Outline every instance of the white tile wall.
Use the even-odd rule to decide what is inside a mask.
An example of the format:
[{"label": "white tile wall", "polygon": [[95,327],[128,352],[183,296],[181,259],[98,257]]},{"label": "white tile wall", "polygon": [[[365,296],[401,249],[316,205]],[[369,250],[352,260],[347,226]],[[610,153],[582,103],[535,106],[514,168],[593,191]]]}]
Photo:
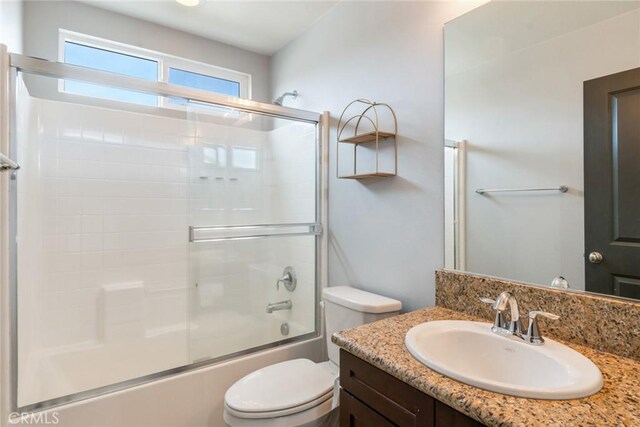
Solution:
[{"label": "white tile wall", "polygon": [[[223,126],[212,121],[193,122],[85,106],[30,99],[31,132],[21,139],[23,169],[20,178],[20,324],[33,323],[31,328],[21,328],[21,344],[20,404],[26,404],[182,365],[207,357],[216,357],[280,339],[279,328],[283,321],[291,322],[293,335],[314,330],[314,238],[306,237],[188,245],[188,226],[315,221],[315,127],[301,124],[283,125],[273,130],[259,130],[272,122],[268,119],[242,127]],[[232,168],[230,158],[220,164],[205,163],[202,148],[223,145],[228,156],[234,145],[257,149],[257,169]],[[300,279],[295,293],[275,289],[276,280],[287,265],[295,266]],[[294,310],[266,315],[266,303],[292,298]],[[74,363],[92,365],[94,374],[74,377]],[[48,379],[34,380],[34,371]]]}]

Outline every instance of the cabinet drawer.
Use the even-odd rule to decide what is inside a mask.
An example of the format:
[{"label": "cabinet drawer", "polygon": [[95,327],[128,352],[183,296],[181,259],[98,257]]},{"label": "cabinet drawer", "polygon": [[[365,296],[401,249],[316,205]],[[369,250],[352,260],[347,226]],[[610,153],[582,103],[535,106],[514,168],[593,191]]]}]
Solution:
[{"label": "cabinet drawer", "polygon": [[403,426],[413,426],[434,427],[434,399],[364,361],[341,349],[340,358],[340,378],[341,386],[354,397],[380,414],[394,425]]},{"label": "cabinet drawer", "polygon": [[352,396],[343,389],[340,393],[340,427],[394,427],[394,425],[381,415]]}]

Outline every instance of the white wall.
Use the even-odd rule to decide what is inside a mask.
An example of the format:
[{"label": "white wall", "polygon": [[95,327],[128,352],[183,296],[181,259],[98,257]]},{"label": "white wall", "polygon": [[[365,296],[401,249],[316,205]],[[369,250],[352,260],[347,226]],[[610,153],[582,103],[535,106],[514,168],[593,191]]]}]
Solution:
[{"label": "white wall", "polygon": [[[24,6],[24,54],[52,60],[58,60],[58,30],[61,28],[143,48],[251,74],[252,78],[252,99],[269,102],[270,57],[258,54],[148,22],[72,1],[27,1]],[[151,2],[148,7],[154,7]]]},{"label": "white wall", "polygon": [[[274,94],[295,88],[301,93],[296,101],[289,101],[288,105],[316,111],[330,110],[333,124],[330,139],[329,230],[330,234],[329,285],[349,284],[400,299],[406,311],[434,304],[434,270],[443,266],[443,24],[479,4],[468,2],[341,2],[308,31],[272,57],[272,89]],[[398,117],[399,146],[398,177],[367,181],[341,180],[335,179],[335,124],[342,110],[354,98],[365,98],[391,104]]]},{"label": "white wall", "polygon": [[[572,288],[584,290],[583,132],[583,81],[640,66],[640,11],[637,9],[484,62],[469,65],[464,69],[447,76],[446,138],[467,140],[467,269],[474,272],[541,284],[549,284],[555,276],[564,275]],[[479,188],[551,187],[566,184],[570,189],[568,193],[506,194],[482,197],[473,191]],[[467,46],[458,46],[451,49],[463,49]]]},{"label": "white wall", "polygon": [[9,52],[20,53],[22,52],[23,37],[22,33],[23,13],[23,2],[20,0],[16,0],[12,1],[0,1],[0,43],[7,45]]}]

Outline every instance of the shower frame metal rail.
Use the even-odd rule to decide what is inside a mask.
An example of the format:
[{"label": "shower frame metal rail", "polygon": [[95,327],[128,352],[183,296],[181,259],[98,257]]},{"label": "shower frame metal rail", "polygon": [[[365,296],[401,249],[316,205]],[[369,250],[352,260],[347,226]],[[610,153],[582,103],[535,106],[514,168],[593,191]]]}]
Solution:
[{"label": "shower frame metal rail", "polygon": [[[323,199],[326,195],[328,164],[323,158],[328,155],[328,128],[329,114],[296,109],[244,99],[219,95],[204,91],[157,81],[149,81],[102,71],[7,52],[6,46],[0,43],[0,72],[8,85],[1,109],[8,112],[8,145],[12,155],[17,151],[16,122],[15,114],[17,77],[19,72],[61,79],[69,79],[161,96],[184,98],[193,101],[216,105],[244,112],[315,124],[316,178],[315,194],[316,200],[316,223],[304,223],[310,230],[302,234],[316,236],[315,273],[316,286],[314,306],[316,311],[314,332],[251,348],[216,358],[192,362],[186,365],[112,384],[20,407],[17,404],[18,379],[17,270],[17,245],[15,237],[17,230],[17,185],[19,165],[10,159],[4,160],[11,169],[9,212],[9,271],[10,355],[10,376],[9,411],[16,413],[38,411],[114,392],[242,356],[283,345],[319,337],[321,333],[321,328],[319,304],[321,287],[326,285],[326,273],[323,268],[327,250],[326,236],[322,231],[322,224],[327,212]],[[273,224],[265,227],[297,226],[302,224]],[[249,238],[270,237],[275,234],[249,236]],[[296,233],[280,233],[292,236]]]},{"label": "shower frame metal rail", "polygon": [[251,100],[220,95],[188,87],[173,85],[165,82],[145,80],[99,70],[44,60],[23,55],[10,53],[10,66],[22,72],[44,76],[89,82],[96,84],[115,87],[148,94],[183,98],[194,101],[214,104],[247,112],[252,112],[277,117],[286,118],[315,123],[319,123],[321,119],[321,114],[313,112],[274,105]]}]

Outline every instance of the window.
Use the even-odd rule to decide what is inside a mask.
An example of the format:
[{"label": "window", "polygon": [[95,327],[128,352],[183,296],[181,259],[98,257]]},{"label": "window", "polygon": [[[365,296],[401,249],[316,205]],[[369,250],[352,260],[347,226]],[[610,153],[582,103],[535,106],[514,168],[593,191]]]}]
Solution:
[{"label": "window", "polygon": [[203,163],[207,165],[221,167],[226,167],[227,161],[226,162],[227,153],[225,145],[220,144],[218,145],[203,145],[202,147]]},{"label": "window", "polygon": [[257,149],[253,148],[245,147],[240,147],[236,146],[232,148],[232,165],[234,168],[249,169],[257,169],[258,154]]},{"label": "window", "polygon": [[[60,49],[61,61],[66,63],[148,80],[161,81],[219,94],[249,99],[251,75],[139,48],[60,29]],[[186,105],[186,100],[177,98],[168,99],[159,96],[81,82],[65,80],[61,89],[65,92],[81,95],[155,106],[171,106],[176,107]]]},{"label": "window", "polygon": [[[149,80],[158,80],[158,62],[130,55],[123,54],[67,41],[64,45],[64,61],[69,64],[82,66]],[[67,80],[64,84],[64,90],[69,93],[149,105],[157,105],[157,96],[82,82]]]},{"label": "window", "polygon": [[222,94],[238,97],[240,96],[240,82],[227,80],[175,68],[169,68],[169,83],[200,89]]}]

